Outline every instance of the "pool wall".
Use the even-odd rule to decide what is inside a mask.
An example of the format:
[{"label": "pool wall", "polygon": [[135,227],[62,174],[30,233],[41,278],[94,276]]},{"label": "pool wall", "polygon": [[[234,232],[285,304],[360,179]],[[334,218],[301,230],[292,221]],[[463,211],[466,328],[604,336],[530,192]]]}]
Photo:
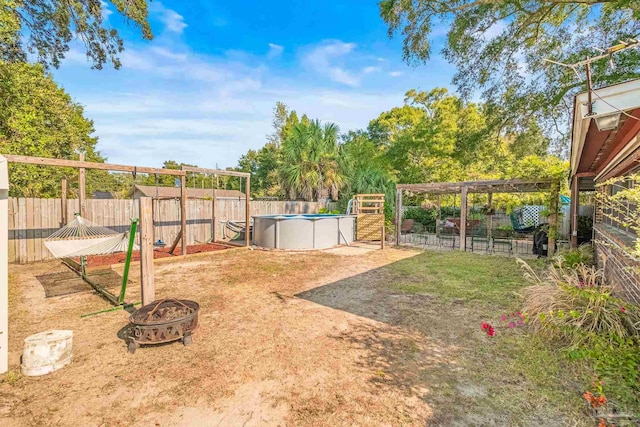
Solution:
[{"label": "pool wall", "polygon": [[254,216],[253,239],[254,244],[261,247],[279,249],[321,249],[330,248],[342,244],[351,244],[354,239],[354,230],[355,216],[345,215],[314,214],[312,215],[266,215]]}]

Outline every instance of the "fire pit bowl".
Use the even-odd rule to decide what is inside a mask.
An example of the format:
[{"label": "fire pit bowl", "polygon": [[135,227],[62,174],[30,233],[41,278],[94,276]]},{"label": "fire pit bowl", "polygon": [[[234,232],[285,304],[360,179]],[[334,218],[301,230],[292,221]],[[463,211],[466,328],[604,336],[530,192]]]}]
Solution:
[{"label": "fire pit bowl", "polygon": [[139,345],[164,343],[181,340],[186,347],[192,343],[191,332],[197,328],[199,306],[196,302],[188,300],[164,299],[149,304],[140,308],[132,314],[129,319],[133,327],[133,336],[129,339],[128,349],[130,353],[134,353]]}]

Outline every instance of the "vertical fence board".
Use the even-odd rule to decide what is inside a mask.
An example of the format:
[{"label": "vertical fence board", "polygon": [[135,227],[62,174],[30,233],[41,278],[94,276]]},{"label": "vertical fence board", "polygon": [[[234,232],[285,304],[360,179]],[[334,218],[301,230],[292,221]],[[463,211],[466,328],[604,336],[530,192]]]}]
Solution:
[{"label": "vertical fence board", "polygon": [[[43,242],[46,237],[62,225],[62,199],[41,199],[9,198],[9,261],[20,263],[53,259]],[[223,225],[226,220],[245,222],[245,200],[236,198],[218,198],[215,204],[216,236],[212,236],[212,228],[213,204],[211,200],[201,199],[187,199],[188,225],[187,241],[189,245],[221,239],[224,237]],[[138,202],[127,199],[89,199],[85,201],[87,218],[96,223],[122,232],[128,230],[131,218],[139,217]],[[160,239],[169,244],[175,239],[181,227],[179,199],[154,200],[153,210],[154,225],[153,229],[154,241]],[[317,213],[320,208],[324,206],[331,210],[331,205],[314,202],[286,201],[252,201],[250,211],[251,215]],[[80,208],[78,199],[67,199],[68,222],[72,220]],[[137,241],[141,238],[138,232]]]}]

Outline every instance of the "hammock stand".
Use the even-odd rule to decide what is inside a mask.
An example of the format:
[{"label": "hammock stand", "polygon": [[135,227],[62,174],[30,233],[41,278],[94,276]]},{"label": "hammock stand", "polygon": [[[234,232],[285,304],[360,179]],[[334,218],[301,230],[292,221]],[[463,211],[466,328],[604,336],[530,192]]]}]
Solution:
[{"label": "hammock stand", "polygon": [[[129,232],[119,233],[115,231],[95,224],[77,215],[75,219],[51,235],[44,241],[45,245],[56,258],[61,258],[63,263],[77,274],[99,294],[115,306],[114,307],[96,312],[82,315],[81,318],[110,311],[129,308],[141,303],[125,303],[125,297],[133,249],[139,248],[135,243],[135,235],[139,219],[132,217]],[[91,255],[108,254],[122,251],[126,249],[126,256],[121,287],[118,295],[113,294],[103,286],[88,277],[86,270],[86,256]],[[71,257],[80,257],[80,263],[75,262]]]}]

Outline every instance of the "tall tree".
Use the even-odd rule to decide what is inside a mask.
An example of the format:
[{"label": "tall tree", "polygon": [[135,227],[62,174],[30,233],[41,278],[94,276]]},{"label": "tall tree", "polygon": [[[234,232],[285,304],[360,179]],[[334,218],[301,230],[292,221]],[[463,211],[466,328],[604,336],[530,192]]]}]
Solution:
[{"label": "tall tree", "polygon": [[[573,63],[597,52],[594,47],[605,48],[624,40],[640,35],[640,2],[624,0],[539,0],[526,2],[517,0],[381,0],[380,5],[381,16],[388,25],[390,36],[402,33],[404,59],[413,64],[425,63],[430,57],[432,46],[430,39],[435,28],[445,22],[450,23],[443,55],[458,68],[453,80],[463,97],[470,97],[479,90],[493,112],[491,126],[518,131],[526,128],[532,115],[548,134],[567,133],[566,113],[577,90],[584,90],[584,76],[576,76],[572,70],[543,62],[545,58],[568,63]],[[636,49],[616,54],[616,69],[610,68],[606,59],[594,64],[594,82],[598,85],[618,82],[640,76],[640,52]]]},{"label": "tall tree", "polygon": [[[0,61],[0,151],[5,153],[58,158],[77,159],[80,152],[84,152],[88,161],[105,161],[96,149],[97,139],[91,135],[94,131],[93,122],[84,117],[82,107],[73,101],[69,95],[55,83],[50,74],[45,71],[43,66],[20,63],[9,63]],[[15,196],[38,197],[49,197],[60,194],[59,181],[66,176],[74,176],[76,171],[58,168],[44,168],[36,166],[15,164],[10,167],[11,194]],[[107,174],[92,172],[105,178]]]},{"label": "tall tree", "polygon": [[148,2],[144,0],[112,0],[108,1],[94,0],[3,0],[0,10],[0,59],[11,61],[25,61],[28,54],[33,54],[42,65],[58,67],[74,38],[80,40],[84,45],[87,57],[95,68],[100,69],[109,61],[117,69],[121,65],[118,55],[123,49],[123,42],[115,29],[110,27],[105,20],[105,7],[110,5],[124,18],[125,22],[131,24],[139,29],[145,39],[152,39],[152,33],[148,20]]},{"label": "tall tree", "polygon": [[282,145],[282,165],[280,169],[281,187],[291,199],[303,198],[308,201],[330,196],[337,201],[339,190],[344,186],[344,179],[338,161],[338,127],[332,123],[328,123],[323,126],[318,120],[310,120],[307,125],[303,122],[293,127],[292,132]]},{"label": "tall tree", "polygon": [[279,167],[282,160],[281,146],[291,133],[294,126],[300,123],[296,111],[290,110],[283,102],[277,102],[273,110],[274,118],[272,122],[273,128],[273,132],[267,136],[267,142],[263,147],[258,150],[250,150],[240,158],[238,163],[239,169],[252,174],[252,192],[255,197],[282,197],[284,194],[280,186]]}]

